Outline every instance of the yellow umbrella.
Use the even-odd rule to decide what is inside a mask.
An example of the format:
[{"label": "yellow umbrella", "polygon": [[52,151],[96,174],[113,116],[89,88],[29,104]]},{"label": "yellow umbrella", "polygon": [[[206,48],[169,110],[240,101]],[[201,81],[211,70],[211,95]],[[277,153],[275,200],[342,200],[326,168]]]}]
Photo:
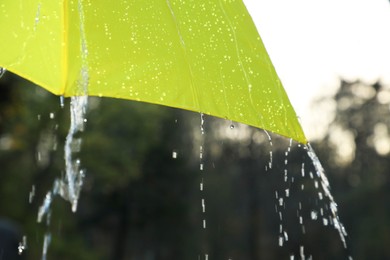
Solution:
[{"label": "yellow umbrella", "polygon": [[58,95],[69,96],[86,95],[112,97],[147,102],[199,112],[259,127],[293,139],[302,143],[307,142],[298,120],[253,23],[244,5],[241,0],[123,0],[119,1],[85,0],[2,0],[0,4],[0,25],[2,37],[0,41],[0,66],[33,82]]}]

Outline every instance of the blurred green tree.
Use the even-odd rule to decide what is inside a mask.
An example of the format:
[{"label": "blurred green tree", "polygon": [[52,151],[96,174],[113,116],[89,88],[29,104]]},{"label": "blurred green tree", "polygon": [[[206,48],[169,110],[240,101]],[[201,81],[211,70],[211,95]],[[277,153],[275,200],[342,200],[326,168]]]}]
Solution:
[{"label": "blurred green tree", "polygon": [[[324,139],[314,143],[331,181],[332,190],[340,207],[341,218],[348,232],[348,249],[344,249],[337,232],[331,227],[328,200],[318,198],[323,191],[305,147],[285,139],[271,134],[271,141],[262,130],[207,116],[204,125],[205,134],[201,135],[199,114],[124,100],[90,98],[87,127],[82,136],[82,150],[76,154],[87,174],[76,214],[71,213],[70,204],[56,196],[52,206],[50,223],[37,224],[37,212],[54,180],[64,174],[63,147],[69,124],[69,103],[61,109],[59,98],[8,73],[0,80],[0,217],[17,223],[28,241],[28,249],[24,254],[28,260],[41,258],[44,233],[51,232],[52,242],[48,252],[48,259],[202,259],[208,254],[210,259],[287,259],[294,255],[297,259],[304,253],[306,258],[321,259],[346,259],[350,251],[354,259],[385,259],[390,257],[388,249],[390,209],[387,204],[390,139],[388,132],[390,92],[379,84],[369,85],[358,82],[343,82],[334,97],[321,101],[333,103],[335,110],[335,117]],[[201,199],[205,199],[205,213],[202,213]],[[207,221],[207,229],[202,228],[203,218]],[[203,159],[199,158],[201,145],[203,149]],[[200,171],[200,163],[204,163],[204,170]]]},{"label": "blurred green tree", "polygon": [[336,94],[330,99],[323,99],[322,102],[335,102],[334,112],[335,116],[324,139],[316,144],[319,155],[328,171],[334,193],[339,203],[341,216],[349,233],[351,250],[356,259],[390,259],[390,250],[387,246],[390,242],[390,207],[387,199],[390,195],[390,184],[389,180],[390,162],[389,158],[390,150],[390,119],[389,115],[390,97],[390,90],[378,82],[371,85],[359,81],[353,82],[341,81],[340,88]]}]

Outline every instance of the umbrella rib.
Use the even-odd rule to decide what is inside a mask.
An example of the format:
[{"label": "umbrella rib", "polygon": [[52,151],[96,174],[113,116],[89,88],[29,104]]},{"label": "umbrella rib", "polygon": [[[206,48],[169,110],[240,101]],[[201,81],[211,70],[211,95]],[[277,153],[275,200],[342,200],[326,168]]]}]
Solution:
[{"label": "umbrella rib", "polygon": [[60,94],[62,95],[66,94],[65,93],[67,83],[68,71],[68,47],[69,49],[68,43],[69,39],[68,38],[69,29],[68,16],[67,17],[68,9],[68,2],[67,0],[63,0],[62,11],[62,30],[63,28],[62,37],[62,44],[61,57],[62,65],[61,63],[62,69],[62,79],[60,85],[61,83],[60,89],[61,87]]},{"label": "umbrella rib", "polygon": [[226,12],[221,1],[219,0],[219,4],[222,12],[226,19],[230,28],[231,28],[233,37],[234,39],[235,46],[237,58],[238,58],[239,66],[241,69],[244,75],[245,80],[247,84],[250,102],[251,102],[251,105],[256,113],[257,111],[257,110],[252,97],[252,84],[248,76],[248,74],[242,60],[239,49],[238,42],[237,38],[236,31],[232,23],[232,22]]},{"label": "umbrella rib", "polygon": [[202,112],[200,106],[199,99],[199,95],[195,88],[194,87],[194,83],[193,79],[194,79],[192,68],[190,63],[188,59],[187,48],[180,30],[176,17],[171,5],[170,0],[166,0],[167,5],[169,10],[171,14],[172,19],[175,25],[180,41],[180,43],[183,49],[184,53],[184,58],[188,66],[188,68],[190,75],[190,81],[191,79],[190,85],[195,105],[195,108],[198,108],[198,112]]}]

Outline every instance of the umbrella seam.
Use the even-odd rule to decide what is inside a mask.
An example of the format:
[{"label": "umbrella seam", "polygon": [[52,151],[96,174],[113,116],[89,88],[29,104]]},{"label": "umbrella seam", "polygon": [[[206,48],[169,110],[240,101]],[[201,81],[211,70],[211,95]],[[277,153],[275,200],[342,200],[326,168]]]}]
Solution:
[{"label": "umbrella seam", "polygon": [[68,46],[68,30],[69,32],[67,15],[68,6],[68,2],[69,1],[65,0],[63,1],[62,10],[62,26],[63,30],[62,35],[62,44],[63,44],[61,53],[62,67],[62,74],[61,87],[60,94],[64,95],[66,89],[68,73]]},{"label": "umbrella seam", "polygon": [[191,83],[190,85],[195,105],[199,110],[198,112],[203,112],[200,106],[199,98],[199,94],[194,86],[194,82],[193,77],[194,79],[192,68],[190,63],[188,59],[187,48],[183,38],[174,12],[171,6],[170,0],[166,0],[166,3],[171,14],[172,19],[175,25],[180,41],[180,43],[182,46],[184,54],[184,58],[188,66],[188,71],[189,69]]},{"label": "umbrella seam", "polygon": [[243,63],[239,50],[239,49],[236,32],[231,20],[229,18],[225,10],[221,1],[219,0],[219,4],[222,12],[226,19],[230,28],[231,28],[235,46],[236,50],[236,54],[239,61],[239,66],[241,69],[244,75],[245,80],[247,84],[249,95],[250,100],[252,108],[257,112],[257,110],[252,97],[252,84],[248,76],[248,74]]}]

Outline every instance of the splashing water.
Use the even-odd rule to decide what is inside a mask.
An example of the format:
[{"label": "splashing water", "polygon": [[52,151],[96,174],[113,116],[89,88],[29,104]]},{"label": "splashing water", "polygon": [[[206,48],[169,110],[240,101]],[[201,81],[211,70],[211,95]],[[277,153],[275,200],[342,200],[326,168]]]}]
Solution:
[{"label": "splashing water", "polygon": [[[330,191],[330,185],[328,180],[325,174],[325,172],[318,158],[310,144],[308,144],[307,146],[306,144],[307,153],[310,158],[312,161],[316,171],[317,176],[320,178],[322,188],[324,192],[326,197],[329,199],[330,203],[330,208],[332,221],[331,222],[336,230],[338,231],[341,240],[344,246],[344,248],[347,248],[346,239],[347,234],[345,229],[339,218],[338,214],[337,205]],[[322,193],[320,198],[321,199],[322,197]]]},{"label": "splashing water", "polygon": [[20,255],[24,254],[23,253],[27,248],[27,238],[28,237],[24,236],[23,235],[22,242],[19,242],[18,250],[18,254]]},{"label": "splashing water", "polygon": [[81,139],[75,137],[78,133],[83,132],[86,121],[86,112],[88,101],[89,70],[87,58],[88,58],[88,48],[85,31],[85,20],[83,6],[81,0],[78,0],[78,10],[80,21],[80,40],[81,58],[82,64],[79,77],[78,86],[78,90],[81,95],[79,96],[71,97],[70,106],[71,122],[64,149],[65,153],[65,161],[66,175],[64,179],[60,181],[59,193],[63,198],[71,203],[73,212],[77,211],[78,200],[82,186],[84,177],[84,170],[80,169],[80,159],[73,159],[73,153],[80,152]]},{"label": "splashing water", "polygon": [[37,220],[38,223],[41,223],[44,216],[49,213],[51,203],[53,198],[53,195],[51,191],[49,191],[46,195],[43,203],[40,207],[38,211],[38,215]]},{"label": "splashing water", "polygon": [[46,233],[44,237],[43,249],[42,254],[42,260],[46,260],[47,258],[47,254],[49,246],[51,242],[51,235],[50,233]]},{"label": "splashing water", "polygon": [[[65,142],[64,150],[65,170],[65,175],[63,178],[55,180],[52,190],[47,193],[43,203],[39,209],[37,222],[41,222],[44,216],[46,215],[46,225],[50,226],[50,217],[51,213],[50,208],[53,199],[55,195],[59,195],[64,199],[71,203],[72,212],[76,212],[85,173],[83,169],[81,169],[81,163],[79,159],[74,158],[74,154],[80,151],[81,143],[81,139],[77,135],[84,131],[86,120],[86,113],[88,101],[89,69],[87,58],[88,58],[88,50],[84,26],[85,22],[84,17],[84,12],[82,4],[82,0],[78,0],[78,9],[80,21],[80,40],[81,60],[82,62],[78,81],[76,82],[77,86],[78,96],[71,97],[70,106],[70,127]],[[47,253],[51,240],[51,234],[48,230],[45,235],[44,240],[42,256],[42,260],[46,260]],[[60,96],[60,107],[64,108],[64,97]]]},{"label": "splashing water", "polygon": [[80,151],[81,139],[75,137],[76,134],[84,130],[85,118],[87,103],[88,99],[87,96],[82,96],[78,97],[71,97],[71,122],[69,131],[67,136],[64,151],[65,149],[65,162],[66,174],[65,178],[60,182],[60,186],[59,193],[64,199],[69,201],[72,205],[72,210],[74,213],[77,209],[78,200],[83,182],[84,176],[84,170],[80,169],[80,160],[73,158],[73,153]]}]

